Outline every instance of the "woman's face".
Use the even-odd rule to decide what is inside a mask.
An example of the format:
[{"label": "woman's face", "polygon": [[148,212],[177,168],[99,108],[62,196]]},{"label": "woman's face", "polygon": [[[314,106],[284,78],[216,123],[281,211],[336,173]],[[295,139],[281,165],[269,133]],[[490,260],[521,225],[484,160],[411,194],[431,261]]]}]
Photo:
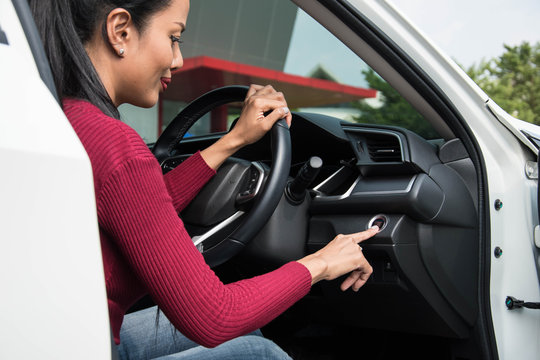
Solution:
[{"label": "woman's face", "polygon": [[151,107],[157,103],[160,92],[164,91],[171,79],[171,71],[182,66],[183,61],[179,46],[179,39],[185,28],[189,7],[189,0],[172,0],[169,6],[150,17],[142,32],[137,32],[127,48],[121,62],[121,70],[118,75],[114,101],[117,105],[127,103],[143,107]]}]

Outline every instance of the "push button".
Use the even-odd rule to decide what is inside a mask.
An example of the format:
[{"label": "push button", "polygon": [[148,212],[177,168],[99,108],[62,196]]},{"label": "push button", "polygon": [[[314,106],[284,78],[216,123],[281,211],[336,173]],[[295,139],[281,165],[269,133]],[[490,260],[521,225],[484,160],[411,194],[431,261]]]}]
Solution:
[{"label": "push button", "polygon": [[236,200],[237,204],[241,204],[246,203],[253,199],[258,193],[261,187],[263,178],[264,172],[261,167],[254,162],[249,170],[249,174],[247,176],[246,183],[237,195]]},{"label": "push button", "polygon": [[375,216],[368,222],[367,227],[368,229],[374,226],[375,226],[379,227],[379,231],[381,231],[386,227],[388,223],[388,219],[386,215],[380,214],[379,214]]}]

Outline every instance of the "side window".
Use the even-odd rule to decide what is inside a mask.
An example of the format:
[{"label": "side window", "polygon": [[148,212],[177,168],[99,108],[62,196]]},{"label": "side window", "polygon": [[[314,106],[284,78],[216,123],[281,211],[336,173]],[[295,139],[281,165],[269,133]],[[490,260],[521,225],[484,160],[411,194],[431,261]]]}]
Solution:
[{"label": "side window", "polygon": [[[358,57],[324,28],[292,3],[280,0],[252,0],[239,7],[231,6],[220,0],[192,1],[187,30],[183,35],[182,53],[184,58],[184,66],[173,74],[173,82],[154,109],[140,110],[125,105],[120,108],[123,119],[137,129],[146,142],[151,143],[186,104],[210,90],[227,85],[269,84],[285,94],[290,108],[294,111],[317,112],[353,122],[394,125],[409,129],[428,139],[438,138],[437,134],[426,120],[393,89]],[[214,110],[191,128],[186,136],[197,136],[226,131],[240,112],[242,104],[231,104]]]},{"label": "side window", "polygon": [[329,101],[318,106],[300,110],[323,113],[349,121],[361,123],[390,125],[403,127],[414,132],[427,139],[433,139],[439,136],[429,123],[395,90],[372,69],[355,54],[323,27],[299,8],[288,56],[285,71],[308,77],[331,81],[343,87],[335,93],[349,94],[351,98]]}]

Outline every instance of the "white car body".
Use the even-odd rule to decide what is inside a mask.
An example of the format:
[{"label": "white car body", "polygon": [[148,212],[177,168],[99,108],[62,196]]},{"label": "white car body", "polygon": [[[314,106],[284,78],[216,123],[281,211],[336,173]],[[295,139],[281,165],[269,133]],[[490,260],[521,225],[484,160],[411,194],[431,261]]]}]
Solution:
[{"label": "white car body", "polygon": [[1,0],[0,5],[0,22],[10,45],[0,44],[0,77],[1,81],[0,98],[0,161],[2,165],[2,177],[0,189],[0,236],[2,247],[0,254],[0,282],[2,290],[0,320],[0,359],[28,359],[35,358],[58,359],[108,359],[111,355],[108,314],[91,167],[86,152],[58,104],[41,79],[11,1]]},{"label": "white car body", "polygon": [[[0,160],[2,167],[0,182],[0,236],[2,247],[0,251],[0,281],[2,292],[0,299],[0,359],[19,359],[107,359],[112,357],[107,307],[91,169],[88,157],[57,102],[41,79],[13,4],[8,0],[0,0],[0,25],[10,45],[0,44]],[[540,128],[514,119],[497,106],[452,60],[438,49],[385,0],[350,0],[351,4],[410,56],[439,87],[467,123],[480,151],[487,181],[486,211],[489,211],[490,267],[489,301],[498,359],[540,359],[540,311],[527,309],[507,310],[505,300],[508,295],[527,301],[540,301],[538,249],[535,245],[535,228],[538,224],[537,180],[526,175],[526,167],[536,160],[537,148],[521,130],[540,137]],[[316,1],[300,0],[295,2],[366,60],[375,70],[386,65],[376,52],[369,53],[355,34]],[[405,95],[409,85],[396,77],[392,85]],[[408,101],[429,111],[422,99],[411,97]],[[498,198],[504,204],[498,212],[493,205]],[[495,247],[503,249],[503,255],[495,258]]]}]

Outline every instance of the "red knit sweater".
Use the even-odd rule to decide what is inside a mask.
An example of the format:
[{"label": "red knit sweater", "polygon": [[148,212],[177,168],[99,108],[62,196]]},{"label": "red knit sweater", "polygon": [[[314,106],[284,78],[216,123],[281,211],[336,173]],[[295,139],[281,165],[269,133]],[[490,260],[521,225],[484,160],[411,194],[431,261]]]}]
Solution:
[{"label": "red knit sweater", "polygon": [[225,285],[217,277],[194,246],[177,213],[185,207],[215,172],[208,167],[199,153],[184,161],[179,167],[163,176],[159,164],[138,134],[126,124],[105,115],[89,102],[69,99],[64,101],[64,111],[88,153],[92,165],[110,318],[115,342],[120,343],[119,333],[124,314],[139,298],[148,293],[178,330],[196,342],[205,346],[212,347],[237,336],[242,335],[261,327],[277,316],[306,294],[310,290],[311,277],[307,268],[297,262],[291,262],[268,274]]}]

